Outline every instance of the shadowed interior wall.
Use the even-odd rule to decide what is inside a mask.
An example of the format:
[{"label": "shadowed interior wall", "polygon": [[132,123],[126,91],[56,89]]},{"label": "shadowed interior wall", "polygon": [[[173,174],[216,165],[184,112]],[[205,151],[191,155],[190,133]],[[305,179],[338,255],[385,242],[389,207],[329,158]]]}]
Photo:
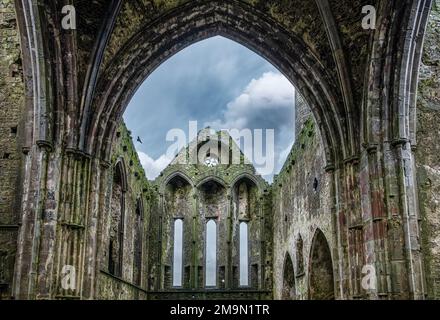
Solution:
[{"label": "shadowed interior wall", "polygon": [[11,297],[12,284],[20,216],[19,214],[21,202],[20,198],[21,188],[22,143],[20,137],[24,129],[24,125],[22,116],[25,99],[22,60],[20,46],[20,38],[13,0],[0,0],[0,7],[0,121],[0,250],[0,299],[7,299]]},{"label": "shadowed interior wall", "polygon": [[333,300],[335,297],[335,292],[333,272],[333,264],[330,249],[323,233],[319,229],[316,233],[312,243],[312,247],[310,256],[309,277],[309,298],[313,300]]},{"label": "shadowed interior wall", "polygon": [[283,279],[282,300],[294,300],[296,296],[295,280],[295,276],[292,259],[291,258],[289,254],[287,252],[285,259],[283,275]]}]

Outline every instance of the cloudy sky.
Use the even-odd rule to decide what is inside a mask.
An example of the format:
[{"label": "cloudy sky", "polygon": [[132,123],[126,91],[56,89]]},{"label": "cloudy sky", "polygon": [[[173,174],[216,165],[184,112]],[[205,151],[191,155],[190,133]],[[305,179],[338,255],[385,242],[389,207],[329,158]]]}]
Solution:
[{"label": "cloudy sky", "polygon": [[268,62],[258,55],[237,43],[222,37],[215,37],[192,45],[167,60],[146,79],[131,101],[124,115],[125,121],[135,140],[139,136],[144,143],[134,142],[149,179],[154,179],[171,161],[166,154],[168,148],[174,143],[166,141],[167,132],[178,127],[188,134],[188,121],[197,121],[199,130],[207,126],[217,129],[275,129],[275,171],[263,176],[270,182],[274,174],[278,173],[292,145],[294,138],[294,88],[286,78]]}]

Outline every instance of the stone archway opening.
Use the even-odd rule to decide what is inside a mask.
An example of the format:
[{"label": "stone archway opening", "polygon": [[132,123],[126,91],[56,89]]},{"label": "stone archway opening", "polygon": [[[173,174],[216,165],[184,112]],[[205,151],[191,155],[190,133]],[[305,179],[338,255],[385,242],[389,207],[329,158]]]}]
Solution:
[{"label": "stone archway opening", "polygon": [[[345,118],[344,111],[338,107],[339,98],[333,82],[329,81],[327,71],[321,68],[321,64],[307,45],[302,39],[289,37],[281,26],[263,17],[243,3],[227,3],[212,1],[206,6],[198,4],[182,6],[180,10],[164,18],[160,25],[150,25],[133,36],[108,64],[105,70],[97,80],[95,96],[91,106],[95,109],[93,116],[83,119],[84,130],[80,143],[92,153],[98,152],[103,158],[108,158],[111,151],[109,144],[117,124],[139,86],[164,62],[182,50],[200,41],[219,36],[232,40],[246,47],[267,60],[287,78],[299,91],[310,106],[322,134],[326,159],[329,165],[333,165],[337,157],[346,157],[349,145],[342,142],[346,135],[339,120]],[[257,37],[262,27],[254,22],[257,21],[272,29],[267,33],[277,35],[274,37]],[[214,20],[207,18],[213,9]],[[201,15],[201,9],[208,11]]]},{"label": "stone archway opening", "polygon": [[332,258],[330,248],[325,236],[322,231],[318,229],[315,234],[312,244],[309,261],[309,298],[312,300],[335,300],[335,291]]},{"label": "stone archway opening", "polygon": [[289,253],[286,253],[283,271],[283,279],[282,300],[293,300],[296,298],[296,294],[295,275],[293,262]]},{"label": "stone archway opening", "polygon": [[[426,19],[432,0],[381,3],[377,30],[371,33],[349,28],[342,19],[361,21],[361,2],[346,8],[347,12],[327,1],[303,1],[315,6],[317,15],[309,15],[316,27],[312,31],[294,26],[307,25],[291,12],[275,15],[253,1],[186,1],[166,11],[137,10],[151,19],[140,16],[127,32],[121,32],[117,20],[122,1],[114,1],[107,7],[98,1],[82,3],[83,12],[96,12],[98,23],[85,14],[90,25],[102,30],[95,39],[87,27],[71,33],[59,30],[57,2],[35,6],[29,1],[16,1],[19,30],[22,40],[25,92],[11,95],[27,99],[22,117],[26,132],[16,135],[24,141],[21,157],[8,150],[3,156],[4,163],[22,162],[21,169],[12,168],[12,177],[19,171],[23,177],[15,182],[10,194],[23,193],[16,197],[18,217],[9,218],[2,227],[2,237],[16,237],[6,251],[0,251],[0,265],[10,264],[17,251],[15,267],[6,267],[5,283],[13,284],[13,298],[55,297],[62,270],[50,267],[57,261],[77,261],[82,283],[75,295],[79,298],[97,297],[101,269],[105,269],[107,238],[102,235],[108,226],[105,216],[109,212],[108,190],[112,178],[111,145],[121,116],[138,85],[167,58],[191,44],[214,35],[225,35],[245,45],[271,60],[299,88],[310,105],[322,133],[327,163],[325,170],[331,174],[334,203],[327,204],[335,209],[339,241],[333,251],[339,267],[338,298],[359,296],[350,289],[361,286],[345,266],[372,259],[378,265],[397,265],[396,270],[383,274],[377,291],[389,298],[424,298],[425,290],[420,243],[413,239],[420,239],[418,201],[414,182],[418,177],[413,170],[415,162],[413,153],[416,148],[414,95]],[[310,257],[310,297],[315,298],[331,298],[332,267],[331,252],[323,235],[317,234],[312,242]],[[84,246],[67,253],[62,251],[66,237],[77,232],[76,242]],[[388,239],[403,239],[391,250],[386,244]],[[364,235],[371,236],[372,245],[366,245]],[[355,228],[356,237],[343,237]],[[377,292],[368,293],[361,296],[377,298]],[[15,97],[8,105],[21,106]],[[11,136],[17,134],[16,124],[12,124]],[[394,276],[402,277],[402,283],[391,281]],[[66,219],[72,211],[79,219]],[[17,69],[11,69],[11,77],[17,76]],[[310,43],[310,38],[320,39],[317,44]],[[343,51],[352,53],[353,57],[344,57]],[[103,10],[92,10],[91,3]],[[52,35],[61,37],[55,42]],[[389,216],[396,220],[389,224]]]}]

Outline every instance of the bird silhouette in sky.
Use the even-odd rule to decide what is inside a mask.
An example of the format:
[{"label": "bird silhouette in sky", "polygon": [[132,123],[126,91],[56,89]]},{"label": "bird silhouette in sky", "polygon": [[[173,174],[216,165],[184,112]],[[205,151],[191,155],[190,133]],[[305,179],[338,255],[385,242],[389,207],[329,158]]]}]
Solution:
[{"label": "bird silhouette in sky", "polygon": [[141,143],[142,145],[143,143],[140,137],[138,135],[137,140],[137,142]]}]

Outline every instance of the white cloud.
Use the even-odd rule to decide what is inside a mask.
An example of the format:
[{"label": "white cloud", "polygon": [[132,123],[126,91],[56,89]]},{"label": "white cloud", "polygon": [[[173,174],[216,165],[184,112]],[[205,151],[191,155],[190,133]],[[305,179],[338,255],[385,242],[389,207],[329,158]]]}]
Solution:
[{"label": "white cloud", "polygon": [[171,163],[172,159],[169,158],[165,155],[160,156],[157,160],[155,160],[145,153],[140,151],[138,151],[138,155],[141,163],[146,173],[147,177],[149,180],[153,180],[157,178],[162,171]]},{"label": "white cloud", "polygon": [[[274,157],[273,162],[275,171],[278,171],[282,166],[290,150],[293,139],[294,127],[294,88],[291,84],[282,74],[275,72],[268,72],[263,74],[258,78],[251,80],[241,93],[234,99],[229,102],[220,118],[205,124],[219,130],[222,129],[263,129],[264,133],[263,142],[266,151],[266,134],[265,129],[275,129],[275,134]],[[153,180],[173,161],[165,153],[156,159],[144,152],[138,150],[140,160],[146,172],[148,179]],[[244,152],[249,159],[256,160],[252,157],[254,150],[254,146],[249,146],[252,148],[245,148]],[[273,175],[270,174],[264,177],[270,181]],[[255,164],[257,171],[261,170],[261,165]],[[265,157],[270,156],[267,154],[263,154]]]},{"label": "white cloud", "polygon": [[[206,125],[214,128],[218,130],[223,129],[229,130],[234,129],[242,130],[247,129],[253,130],[258,129],[274,129],[275,139],[273,149],[275,154],[271,160],[274,165],[274,170],[279,171],[284,163],[292,147],[294,138],[294,120],[295,90],[293,86],[281,73],[271,72],[263,73],[258,79],[253,79],[240,94],[235,99],[228,103],[221,119],[206,123]],[[254,160],[252,156],[254,154],[256,145],[244,147],[244,153],[248,159],[252,159],[258,172],[260,172],[261,167]],[[272,181],[272,174],[267,174],[266,170],[263,170],[265,179]],[[267,142],[263,137],[263,144],[267,153]],[[270,155],[266,154],[267,160]],[[239,146],[243,149],[243,145]]]},{"label": "white cloud", "polygon": [[208,123],[206,125],[219,129],[267,128],[268,122],[276,129],[287,123],[291,126],[293,119],[285,118],[286,114],[290,114],[294,104],[294,88],[290,82],[280,73],[268,72],[262,75],[259,79],[253,79],[239,96],[228,104],[222,119],[219,119]]}]

